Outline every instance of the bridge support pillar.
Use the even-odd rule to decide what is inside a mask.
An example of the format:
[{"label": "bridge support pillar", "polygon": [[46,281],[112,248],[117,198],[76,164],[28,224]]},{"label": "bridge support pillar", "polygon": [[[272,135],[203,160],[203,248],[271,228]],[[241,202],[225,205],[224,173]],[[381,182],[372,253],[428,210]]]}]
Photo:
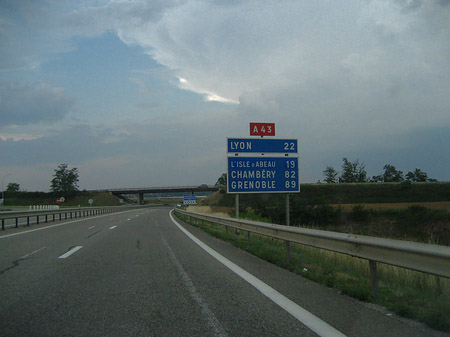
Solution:
[{"label": "bridge support pillar", "polygon": [[144,194],[142,193],[138,193],[138,205],[143,205],[144,201]]}]

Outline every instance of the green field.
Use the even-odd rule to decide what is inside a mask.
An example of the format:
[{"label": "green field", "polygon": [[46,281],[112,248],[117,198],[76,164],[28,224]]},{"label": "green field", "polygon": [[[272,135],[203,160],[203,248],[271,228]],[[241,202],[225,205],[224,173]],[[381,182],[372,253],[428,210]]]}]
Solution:
[{"label": "green field", "polygon": [[[28,207],[31,205],[56,205],[56,199],[62,196],[61,194],[40,192],[4,192],[5,200],[4,209]],[[65,196],[65,202],[60,206],[65,207],[89,207],[88,199],[94,200],[92,206],[111,206],[120,205],[119,199],[108,192],[96,192],[81,191],[69,196]]]},{"label": "green field", "polygon": [[[450,183],[367,183],[362,184],[310,184],[302,185],[301,192],[290,195],[290,223],[294,226],[397,239],[415,241],[445,245],[450,245]],[[240,217],[279,224],[286,224],[286,196],[282,194],[242,194],[239,199],[239,211]],[[226,193],[222,190],[207,198],[202,204],[216,210],[234,216],[235,196]]]},{"label": "green field", "polygon": [[[437,202],[450,201],[450,182],[438,182],[416,183],[405,182],[401,183],[369,183],[347,184],[302,184],[300,193],[291,194],[291,200],[295,202],[296,200],[309,205],[332,204],[349,204],[372,203],[401,203],[424,202]],[[269,202],[273,204],[284,200],[284,194],[241,194],[240,201],[242,207],[250,207],[255,208],[256,205]],[[222,189],[222,197],[219,205],[233,207],[234,205],[234,195],[227,194]],[[208,205],[214,206],[214,202]]]}]

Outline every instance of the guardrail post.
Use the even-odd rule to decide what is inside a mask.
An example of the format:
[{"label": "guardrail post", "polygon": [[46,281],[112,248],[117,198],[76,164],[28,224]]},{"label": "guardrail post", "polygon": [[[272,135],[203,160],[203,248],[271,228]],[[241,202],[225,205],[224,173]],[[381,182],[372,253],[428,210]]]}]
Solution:
[{"label": "guardrail post", "polygon": [[39,224],[39,223],[40,218],[38,214],[36,218],[37,218],[37,219],[36,223]]},{"label": "guardrail post", "polygon": [[29,228],[30,224],[30,218],[31,217],[27,216],[27,225]]},{"label": "guardrail post", "polygon": [[247,231],[247,237],[248,245],[250,248],[250,231]]},{"label": "guardrail post", "polygon": [[18,223],[19,225],[18,220],[18,219],[16,216],[15,221],[15,227],[18,228]]},{"label": "guardrail post", "polygon": [[377,262],[372,260],[369,260],[370,275],[371,295],[375,298],[377,297],[378,293],[378,287],[377,268]]},{"label": "guardrail post", "polygon": [[2,230],[5,230],[5,219],[2,219]]},{"label": "guardrail post", "polygon": [[48,223],[48,216],[46,213],[45,218],[45,223]]},{"label": "guardrail post", "polygon": [[291,260],[290,247],[290,241],[285,241],[286,245],[286,249],[287,255],[288,263],[291,264]]}]

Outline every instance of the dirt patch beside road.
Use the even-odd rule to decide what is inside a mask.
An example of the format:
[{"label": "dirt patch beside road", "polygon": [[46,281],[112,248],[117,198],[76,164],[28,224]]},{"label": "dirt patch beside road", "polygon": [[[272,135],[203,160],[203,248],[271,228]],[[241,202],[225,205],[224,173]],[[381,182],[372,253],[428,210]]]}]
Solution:
[{"label": "dirt patch beside road", "polygon": [[200,206],[188,206],[187,210],[192,212],[196,212],[206,214],[225,217],[230,217],[228,213],[228,208],[224,207],[220,207]]}]

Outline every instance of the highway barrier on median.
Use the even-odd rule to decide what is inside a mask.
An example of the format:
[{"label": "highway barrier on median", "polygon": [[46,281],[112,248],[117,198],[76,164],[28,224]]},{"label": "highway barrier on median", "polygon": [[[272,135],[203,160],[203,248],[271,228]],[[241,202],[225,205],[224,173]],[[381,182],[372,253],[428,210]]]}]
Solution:
[{"label": "highway barrier on median", "polygon": [[5,230],[6,220],[13,220],[13,226],[17,228],[19,227],[19,219],[26,219],[26,223],[23,225],[30,226],[30,220],[36,218],[36,224],[40,224],[42,222],[46,222],[67,219],[98,215],[126,210],[130,209],[146,207],[147,206],[111,206],[109,207],[96,207],[74,208],[65,208],[49,210],[38,210],[16,211],[8,211],[0,213],[0,218],[2,230]]},{"label": "highway barrier on median", "polygon": [[450,247],[437,245],[389,239],[310,229],[265,223],[246,220],[222,217],[175,209],[176,212],[195,219],[207,221],[212,223],[245,231],[252,233],[282,240],[287,243],[287,253],[289,259],[289,243],[291,242],[344,254],[364,259],[369,260],[372,295],[377,297],[377,263],[383,263],[430,274],[450,279]]}]

